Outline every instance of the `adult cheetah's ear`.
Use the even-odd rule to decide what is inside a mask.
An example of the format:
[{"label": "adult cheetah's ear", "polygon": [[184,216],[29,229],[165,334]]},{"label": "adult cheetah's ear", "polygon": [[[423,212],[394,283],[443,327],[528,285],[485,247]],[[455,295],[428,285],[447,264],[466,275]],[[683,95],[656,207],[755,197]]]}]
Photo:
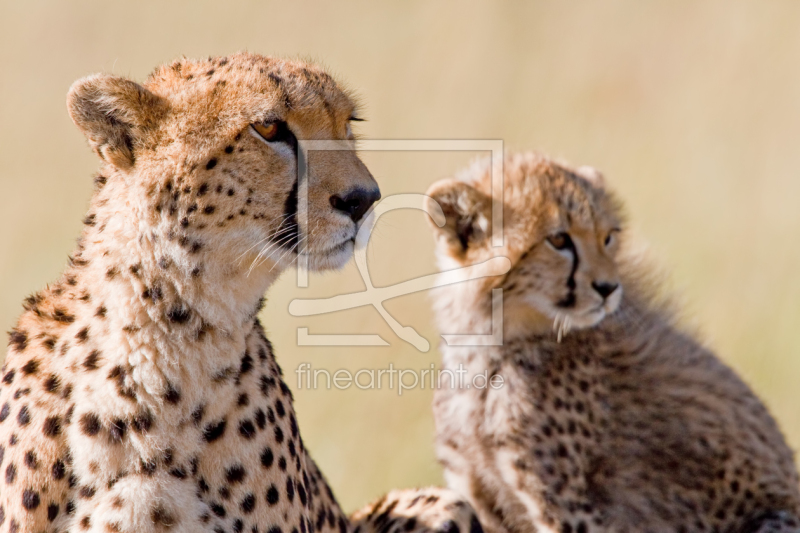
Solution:
[{"label": "adult cheetah's ear", "polygon": [[83,78],[75,82],[70,89],[67,98],[68,111],[73,121],[88,139],[90,145],[102,159],[121,169],[128,169],[134,165],[137,145],[140,145],[148,130],[156,125],[167,109],[166,101],[135,82],[124,78],[101,74]]},{"label": "adult cheetah's ear", "polygon": [[447,179],[434,183],[427,192],[429,208],[431,202],[436,202],[441,207],[446,219],[445,223],[441,228],[432,223],[433,229],[437,237],[444,240],[453,254],[459,256],[464,254],[468,248],[479,246],[486,242],[491,230],[491,198],[468,184],[454,179]]}]

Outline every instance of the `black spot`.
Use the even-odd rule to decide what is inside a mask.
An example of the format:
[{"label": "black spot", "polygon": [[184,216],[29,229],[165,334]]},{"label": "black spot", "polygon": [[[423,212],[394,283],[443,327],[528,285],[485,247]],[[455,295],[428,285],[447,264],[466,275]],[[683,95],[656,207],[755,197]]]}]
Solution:
[{"label": "black spot", "polygon": [[240,508],[245,514],[249,514],[255,509],[256,503],[256,497],[251,493],[245,496],[240,503]]},{"label": "black spot", "polygon": [[6,384],[12,384],[15,376],[15,370],[12,369],[5,374],[2,379],[2,382]]},{"label": "black spot", "polygon": [[40,502],[40,497],[38,493],[34,491],[26,488],[23,492],[22,501],[23,506],[28,510],[34,510],[39,506]]},{"label": "black spot", "polygon": [[274,484],[269,487],[266,493],[266,500],[270,505],[274,505],[278,503],[279,499],[279,492]]},{"label": "black spot", "polygon": [[154,421],[153,416],[149,411],[140,411],[133,419],[133,429],[139,433],[144,433],[148,432],[151,428]]},{"label": "black spot", "polygon": [[59,416],[52,416],[45,419],[43,426],[43,433],[47,436],[53,438],[59,435],[61,431],[61,420]]},{"label": "black spot", "polygon": [[9,346],[13,347],[19,352],[23,351],[27,346],[28,337],[26,332],[20,330],[12,329],[9,333]]},{"label": "black spot", "polygon": [[169,471],[170,475],[179,479],[184,479],[188,476],[186,472],[183,468],[177,467],[178,468],[174,468]]},{"label": "black spot", "polygon": [[274,461],[274,456],[272,452],[269,448],[265,448],[262,452],[260,456],[261,464],[266,468],[270,468]]},{"label": "black spot", "polygon": [[6,467],[5,478],[6,484],[12,484],[16,477],[16,467],[12,462]]},{"label": "black spot", "polygon": [[27,405],[23,405],[20,410],[17,417],[18,424],[23,427],[28,425],[31,421],[31,417]]},{"label": "black spot", "polygon": [[10,413],[10,406],[7,402],[3,404],[2,408],[0,408],[0,422],[4,422],[8,417]]},{"label": "black spot", "polygon": [[291,478],[287,478],[286,483],[286,488],[287,498],[288,498],[290,502],[292,502],[294,497],[295,491],[294,483],[292,479]]},{"label": "black spot", "polygon": [[175,404],[180,403],[181,395],[178,389],[177,389],[170,383],[168,383],[166,392],[164,398],[168,403]]},{"label": "black spot", "polygon": [[52,393],[57,393],[60,386],[60,378],[56,374],[52,374],[45,380],[44,385],[45,391]]},{"label": "black spot", "polygon": [[27,467],[34,470],[38,467],[38,462],[36,453],[32,450],[25,452],[24,461]]},{"label": "black spot", "polygon": [[81,416],[80,423],[81,430],[85,435],[90,436],[95,436],[101,431],[102,427],[101,422],[99,418],[96,414],[92,413],[86,413]]},{"label": "black spot", "polygon": [[58,459],[54,463],[51,469],[51,473],[54,480],[60,480],[64,478],[66,474],[66,466],[62,460]]},{"label": "black spot", "polygon": [[207,424],[204,429],[203,435],[206,442],[211,442],[215,441],[220,438],[224,434],[226,427],[226,420],[222,419],[221,421],[214,423]]},{"label": "black spot", "polygon": [[246,472],[244,468],[241,464],[236,464],[226,470],[226,478],[229,483],[238,483],[242,481],[246,476]]},{"label": "black spot", "polygon": [[275,406],[276,411],[279,417],[281,417],[285,416],[285,409],[283,404],[281,400],[277,400]]},{"label": "black spot", "polygon": [[213,513],[219,517],[223,518],[227,515],[226,510],[221,504],[215,502],[210,504],[210,507]]},{"label": "black spot", "polygon": [[181,305],[170,308],[167,313],[167,317],[171,323],[182,324],[188,321],[190,317],[190,311],[182,306]]},{"label": "black spot", "polygon": [[255,415],[255,419],[256,423],[259,428],[260,429],[264,429],[266,425],[266,415],[262,409],[258,409]]},{"label": "black spot", "polygon": [[239,372],[241,376],[249,372],[253,369],[253,358],[249,355],[246,351],[242,358]]},{"label": "black spot", "polygon": [[[208,185],[207,183],[203,183],[199,188],[197,194],[197,196],[201,196],[205,195],[208,191]],[[194,211],[194,210],[190,208],[190,212]],[[196,211],[196,204],[195,206],[194,205]]]},{"label": "black spot", "polygon": [[66,323],[66,324],[74,322],[75,317],[69,314],[62,309],[56,307],[52,314],[52,318],[57,321],[61,323]]},{"label": "black spot", "polygon": [[112,442],[116,443],[120,443],[124,438],[127,429],[127,425],[125,421],[118,419],[114,419],[109,426],[109,438]]},{"label": "black spot", "polygon": [[54,521],[57,516],[59,512],[59,505],[54,503],[51,503],[48,507],[47,511],[48,521],[50,522]]},{"label": "black spot", "polygon": [[79,344],[87,341],[89,337],[89,329],[88,327],[84,327],[77,333],[75,337],[77,340]]},{"label": "black spot", "polygon": [[92,499],[96,492],[94,488],[90,486],[82,486],[79,491],[79,497],[83,499]]},{"label": "black spot", "polygon": [[211,205],[208,205],[204,207],[203,210],[204,213],[209,215],[214,213],[215,211],[215,206]]},{"label": "black spot", "polygon": [[21,369],[24,374],[29,375],[34,374],[38,371],[39,363],[36,359],[32,359],[26,363]]},{"label": "black spot", "polygon": [[306,506],[307,502],[307,494],[304,486],[302,483],[298,483],[297,486],[297,492],[301,502],[303,506]]},{"label": "black spot", "polygon": [[197,425],[201,422],[204,414],[204,406],[200,405],[192,412],[191,417],[194,424]]},{"label": "black spot", "polygon": [[[206,169],[209,170],[213,169],[216,165],[217,163],[217,159],[215,158],[213,158],[209,160],[206,165]],[[212,71],[211,71],[212,73],[214,72]]]},{"label": "black spot", "polygon": [[87,357],[83,362],[83,366],[85,369],[90,371],[98,369],[98,363],[101,356],[101,352],[97,350],[93,350]]},{"label": "black spot", "polygon": [[155,524],[159,524],[167,528],[169,528],[175,525],[176,521],[174,517],[164,506],[159,504],[151,510],[151,519]]},{"label": "black spot", "polygon": [[236,519],[233,525],[233,529],[234,533],[241,533],[243,529],[244,525],[242,520],[240,519]]},{"label": "black spot", "polygon": [[247,394],[245,393],[241,393],[243,394],[240,394],[237,400],[237,405],[241,407],[246,407],[249,403],[249,398]]},{"label": "black spot", "polygon": [[256,430],[254,425],[252,421],[245,419],[240,423],[239,427],[239,431],[242,437],[247,438],[245,439],[250,439],[254,438],[256,434]]},{"label": "black spot", "polygon": [[142,471],[145,475],[152,476],[155,472],[157,468],[157,464],[155,460],[146,460],[142,459],[140,462],[140,467]]},{"label": "black spot", "polygon": [[284,439],[284,435],[282,430],[278,425],[277,427],[276,425],[274,435],[275,433],[275,438],[278,443],[282,443]]}]

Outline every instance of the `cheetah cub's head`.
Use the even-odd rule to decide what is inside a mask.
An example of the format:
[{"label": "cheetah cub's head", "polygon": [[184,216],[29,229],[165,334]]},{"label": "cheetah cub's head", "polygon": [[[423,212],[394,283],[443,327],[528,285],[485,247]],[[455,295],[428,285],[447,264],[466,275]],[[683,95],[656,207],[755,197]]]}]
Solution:
[{"label": "cheetah cub's head", "polygon": [[[96,193],[119,212],[125,211],[153,242],[156,254],[192,268],[207,268],[228,269],[234,274],[237,263],[269,269],[290,265],[301,248],[309,255],[309,268],[319,270],[341,267],[350,257],[359,221],[381,194],[374,179],[353,150],[310,151],[305,159],[298,145],[301,140],[337,140],[350,147],[355,143],[351,123],[359,119],[353,99],[322,69],[310,64],[243,53],[204,60],[181,59],[156,69],[143,84],[110,75],[94,75],[75,82],[68,95],[68,107],[72,118],[106,166],[101,172],[102,190]],[[305,206],[298,205],[299,177],[305,165],[308,172],[308,217],[300,216]]]},{"label": "cheetah cub's head", "polygon": [[[446,217],[446,224],[440,228],[433,224],[437,245],[437,256],[442,270],[480,263],[493,257],[506,256],[512,263],[511,269],[504,277],[492,277],[453,286],[447,290],[464,291],[468,285],[480,295],[488,296],[493,288],[503,288],[504,322],[507,330],[523,333],[543,332],[552,328],[590,328],[617,309],[622,295],[617,258],[622,225],[619,204],[605,188],[602,176],[596,171],[587,167],[575,170],[534,153],[508,154],[504,160],[503,198],[492,200],[491,168],[488,160],[478,161],[453,179],[440,180],[429,189],[428,196],[440,205]],[[503,246],[492,247],[492,203],[503,212]]]}]

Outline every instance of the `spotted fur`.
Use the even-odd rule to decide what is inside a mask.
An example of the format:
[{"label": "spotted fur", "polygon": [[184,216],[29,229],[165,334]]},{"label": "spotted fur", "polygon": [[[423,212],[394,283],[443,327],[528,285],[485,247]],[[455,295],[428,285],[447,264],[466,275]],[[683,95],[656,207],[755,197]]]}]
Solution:
[{"label": "spotted fur", "polygon": [[[352,527],[304,446],[290,393],[257,316],[264,292],[304,246],[312,270],[340,267],[350,256],[359,218],[379,194],[375,181],[353,151],[308,153],[308,224],[298,217],[298,139],[337,139],[352,144],[351,120],[358,117],[352,100],[328,74],[313,65],[244,54],[198,61],[182,59],[157,69],[143,84],[108,75],[91,76],[74,83],[67,98],[70,115],[103,162],[79,244],[60,280],[24,301],[25,310],[10,334],[8,351],[0,381],[0,532],[82,532],[347,533]],[[268,140],[252,125],[280,124]]]},{"label": "spotted fur", "polygon": [[474,511],[468,502],[451,490],[433,487],[415,490],[394,490],[351,515],[355,528],[353,533],[379,532],[384,533],[402,533],[412,531],[424,531],[430,533],[483,533],[483,529]]},{"label": "spotted fur", "polygon": [[485,528],[493,533],[542,532],[784,532],[800,530],[800,494],[793,456],[771,415],[749,388],[707,348],[675,326],[666,305],[659,304],[637,258],[625,249],[626,233],[618,204],[595,170],[571,168],[535,154],[511,154],[504,159],[503,209],[505,243],[496,249],[491,246],[490,164],[481,161],[455,179],[436,183],[428,193],[441,205],[449,221],[443,228],[436,228],[437,256],[443,269],[475,263],[497,256],[509,257],[512,269],[506,275],[443,287],[434,301],[442,333],[490,333],[492,288],[503,288],[503,346],[443,347],[443,367],[454,370],[463,364],[469,376],[485,372],[504,378],[502,388],[441,388],[434,397],[438,455],[445,467],[449,487],[468,497]]}]

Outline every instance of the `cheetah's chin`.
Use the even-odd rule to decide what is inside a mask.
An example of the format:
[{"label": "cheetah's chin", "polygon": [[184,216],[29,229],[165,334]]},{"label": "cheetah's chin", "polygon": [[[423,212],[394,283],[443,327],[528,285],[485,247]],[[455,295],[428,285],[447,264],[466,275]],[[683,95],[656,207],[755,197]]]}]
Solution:
[{"label": "cheetah's chin", "polygon": [[344,267],[353,255],[354,249],[354,244],[353,239],[348,239],[322,252],[309,252],[308,257],[308,266],[309,270],[315,271],[338,270]]}]

